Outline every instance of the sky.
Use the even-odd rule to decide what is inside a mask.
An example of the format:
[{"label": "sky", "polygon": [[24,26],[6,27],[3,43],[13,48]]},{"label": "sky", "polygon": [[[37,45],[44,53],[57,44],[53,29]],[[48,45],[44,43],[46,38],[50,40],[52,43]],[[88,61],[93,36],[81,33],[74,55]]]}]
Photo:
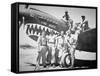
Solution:
[{"label": "sky", "polygon": [[74,23],[81,22],[81,17],[82,15],[86,16],[86,20],[88,20],[89,26],[91,28],[95,28],[96,26],[96,9],[83,8],[79,8],[75,7],[76,8],[72,7],[60,7],[56,6],[58,7],[54,6],[45,6],[33,5],[28,6],[31,7],[38,9],[42,11],[50,14],[54,16],[59,19],[64,19],[62,17],[65,13],[66,9],[69,13],[70,17],[74,22]]}]

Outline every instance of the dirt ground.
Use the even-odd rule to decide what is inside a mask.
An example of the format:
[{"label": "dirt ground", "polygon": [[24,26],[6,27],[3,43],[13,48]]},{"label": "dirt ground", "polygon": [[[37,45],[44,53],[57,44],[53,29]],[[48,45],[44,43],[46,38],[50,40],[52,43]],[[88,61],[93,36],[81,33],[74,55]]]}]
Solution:
[{"label": "dirt ground", "polygon": [[[35,71],[36,69],[35,69],[36,67],[35,66],[36,66],[36,59],[38,55],[38,52],[37,51],[38,51],[36,47],[30,47],[28,46],[29,48],[22,48],[21,46],[19,50],[19,71]],[[75,59],[81,58],[82,59],[86,57],[86,58],[89,58],[89,56],[88,55],[90,55],[89,53],[86,52],[78,51],[76,50],[76,52],[75,52]],[[39,67],[39,70],[68,69],[70,68],[64,67],[64,68],[62,68],[58,66],[57,67],[49,66],[49,67],[43,68],[43,66],[41,66]],[[81,66],[81,68],[86,68],[87,67]],[[94,57],[96,55],[92,54],[94,58],[96,58]],[[74,67],[74,68],[80,68],[79,66],[78,67]],[[90,56],[90,58],[94,59]],[[80,63],[78,63],[79,65]],[[88,57],[85,56],[88,56]],[[87,55],[86,54],[87,54]],[[82,63],[83,63],[83,62]]]},{"label": "dirt ground", "polygon": [[[20,66],[19,64],[19,70],[22,71],[35,71],[36,62],[37,54],[38,56],[37,49],[32,49],[34,48],[30,49],[24,49],[20,48],[19,55],[19,62]],[[43,68],[43,66],[41,66],[40,65],[39,70],[47,70],[60,69],[68,69],[66,68],[62,68],[58,66],[56,67],[51,66],[53,67],[50,66],[50,67]]]}]

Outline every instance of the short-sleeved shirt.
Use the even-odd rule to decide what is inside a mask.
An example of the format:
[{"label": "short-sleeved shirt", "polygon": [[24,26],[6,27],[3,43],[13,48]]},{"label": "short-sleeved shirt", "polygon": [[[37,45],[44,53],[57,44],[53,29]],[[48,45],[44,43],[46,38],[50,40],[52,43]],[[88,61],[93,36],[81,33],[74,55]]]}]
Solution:
[{"label": "short-sleeved shirt", "polygon": [[48,38],[48,43],[50,43],[55,44],[55,40],[56,36],[54,35],[49,35]]},{"label": "short-sleeved shirt", "polygon": [[65,42],[65,37],[63,36],[64,37],[60,36],[57,38],[57,45],[61,45],[63,48],[63,46]]},{"label": "short-sleeved shirt", "polygon": [[40,45],[41,46],[47,46],[47,42],[48,40],[46,36],[44,37],[40,36],[38,40],[38,42]]}]

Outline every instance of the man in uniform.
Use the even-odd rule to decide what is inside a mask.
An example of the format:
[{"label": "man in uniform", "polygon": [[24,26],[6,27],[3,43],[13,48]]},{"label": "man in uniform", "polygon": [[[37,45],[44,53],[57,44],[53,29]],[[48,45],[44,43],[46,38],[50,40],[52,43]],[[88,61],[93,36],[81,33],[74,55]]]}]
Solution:
[{"label": "man in uniform", "polygon": [[81,16],[82,20],[81,24],[82,30],[83,32],[89,29],[88,21],[85,19],[85,16]]},{"label": "man in uniform", "polygon": [[53,30],[51,30],[50,35],[48,37],[48,44],[49,48],[47,57],[47,61],[49,64],[53,64],[54,66],[55,60],[55,44],[56,40],[55,42],[55,36]]},{"label": "man in uniform", "polygon": [[46,55],[48,48],[47,43],[48,39],[46,38],[46,34],[44,30],[42,33],[42,34],[38,39],[38,54],[37,61],[39,66],[40,62],[40,61],[42,57],[42,63],[43,67],[46,67]]},{"label": "man in uniform", "polygon": [[66,25],[69,26],[69,30],[71,30],[73,27],[73,21],[70,17],[67,10],[66,12],[65,10],[65,15],[62,17],[65,18],[66,22]]},{"label": "man in uniform", "polygon": [[71,59],[71,64],[70,68],[73,68],[74,66],[75,54],[75,49],[77,45],[78,35],[81,33],[77,30],[76,29],[75,34],[71,34],[69,40],[68,38],[68,43],[70,47],[70,51]]},{"label": "man in uniform", "polygon": [[61,36],[57,37],[56,47],[57,47],[58,56],[59,60],[59,64],[62,65],[61,62],[61,58],[63,54],[65,47],[64,46],[65,42],[64,31],[61,31]]}]

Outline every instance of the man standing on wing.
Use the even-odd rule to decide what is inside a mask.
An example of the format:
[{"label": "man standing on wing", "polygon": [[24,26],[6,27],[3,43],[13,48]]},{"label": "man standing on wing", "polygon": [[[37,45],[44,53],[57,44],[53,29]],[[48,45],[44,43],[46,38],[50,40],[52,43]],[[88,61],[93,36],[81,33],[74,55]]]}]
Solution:
[{"label": "man standing on wing", "polygon": [[73,27],[73,21],[70,17],[67,10],[66,12],[65,10],[65,15],[62,17],[65,18],[66,22],[66,24],[69,28],[70,31]]}]

